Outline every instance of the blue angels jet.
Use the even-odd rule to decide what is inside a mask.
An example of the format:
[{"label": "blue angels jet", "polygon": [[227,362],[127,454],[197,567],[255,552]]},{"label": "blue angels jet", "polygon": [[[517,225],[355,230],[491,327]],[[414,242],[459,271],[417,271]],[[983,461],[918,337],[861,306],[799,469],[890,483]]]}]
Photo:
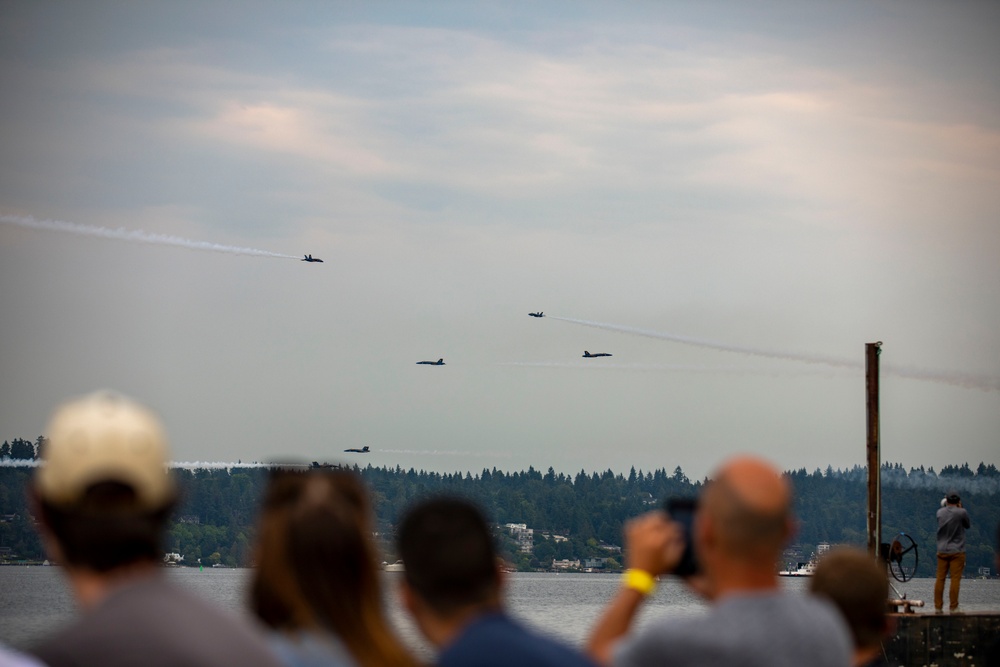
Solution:
[{"label": "blue angels jet", "polygon": [[446,365],[442,358],[435,362],[433,361],[424,361],[416,362],[417,365],[438,365],[436,366]]},{"label": "blue angels jet", "polygon": [[304,258],[299,261],[311,262],[315,262],[322,263],[325,261],[324,260],[317,258],[313,258],[311,254],[306,254],[308,255],[304,255]]},{"label": "blue angels jet", "polygon": [[345,453],[370,453],[369,446],[365,446],[360,449],[356,448],[349,448],[344,450]]},{"label": "blue angels jet", "polygon": [[585,358],[607,357],[611,357],[613,354],[605,353],[590,353],[585,350],[582,356]]}]

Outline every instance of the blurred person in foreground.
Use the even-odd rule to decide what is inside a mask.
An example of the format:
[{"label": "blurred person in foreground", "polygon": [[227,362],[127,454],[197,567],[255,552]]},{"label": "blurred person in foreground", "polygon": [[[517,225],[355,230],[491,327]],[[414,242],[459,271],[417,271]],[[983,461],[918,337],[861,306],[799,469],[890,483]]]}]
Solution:
[{"label": "blurred person in foreground", "polygon": [[863,550],[849,547],[840,547],[829,552],[820,561],[810,582],[810,590],[813,594],[825,597],[834,603],[847,623],[852,636],[854,648],[853,666],[858,667],[873,667],[877,665],[886,664],[882,658],[882,640],[890,634],[891,625],[887,611],[889,588],[885,565],[878,563]]},{"label": "blurred person in foreground", "polygon": [[479,666],[484,667],[593,667],[593,663],[583,655],[556,641],[538,634],[511,619],[505,612],[502,599],[502,574],[491,534],[485,518],[475,506],[461,499],[441,497],[418,504],[407,513],[397,531],[398,551],[405,565],[401,592],[403,603],[424,635],[439,651],[437,664],[441,667]]},{"label": "blurred person in foreground", "polygon": [[809,595],[782,592],[775,568],[781,552],[792,533],[791,489],[778,470],[768,463],[752,457],[737,457],[724,464],[702,490],[692,529],[694,551],[701,570],[686,580],[689,586],[711,604],[706,616],[660,619],[631,634],[632,620],[655,587],[655,576],[672,572],[681,560],[685,545],[682,527],[659,510],[629,521],[624,532],[628,566],[620,590],[594,626],[587,649],[601,663],[628,666],[663,665],[726,665],[782,667],[808,664],[817,667],[846,667],[851,661],[850,640],[844,622],[831,604]]},{"label": "blurred person in foreground", "polygon": [[383,612],[380,574],[377,564],[368,497],[360,479],[348,470],[298,472],[280,471],[273,476],[266,493],[259,522],[255,569],[251,589],[251,606],[259,618],[274,631],[269,642],[281,660],[290,667],[413,667],[416,663],[393,632]]},{"label": "blurred person in foreground", "polygon": [[935,611],[940,614],[943,610],[943,597],[946,578],[950,576],[949,599],[949,612],[958,612],[961,580],[966,560],[965,545],[965,532],[971,525],[969,514],[962,506],[961,500],[957,492],[951,490],[947,492],[944,506],[937,510],[936,516],[938,525],[936,545],[937,549],[937,564],[934,597]]},{"label": "blurred person in foreground", "polygon": [[[988,642],[985,649],[984,662],[987,667],[1000,667],[1000,634]],[[996,526],[995,564],[998,572],[1000,572],[1000,524]]]},{"label": "blurred person in foreground", "polygon": [[33,653],[50,667],[97,665],[104,667],[139,665],[147,667],[233,665],[275,667],[279,665],[255,628],[168,581],[162,563],[162,545],[166,523],[178,496],[168,469],[168,444],[161,425],[155,414],[119,394],[98,392],[68,403],[56,411],[49,425],[41,465],[34,477],[30,493],[49,557],[61,564],[82,613],[76,620],[34,649]]},{"label": "blurred person in foreground", "polygon": [[0,643],[0,667],[44,667],[44,665],[31,656],[10,648]]}]

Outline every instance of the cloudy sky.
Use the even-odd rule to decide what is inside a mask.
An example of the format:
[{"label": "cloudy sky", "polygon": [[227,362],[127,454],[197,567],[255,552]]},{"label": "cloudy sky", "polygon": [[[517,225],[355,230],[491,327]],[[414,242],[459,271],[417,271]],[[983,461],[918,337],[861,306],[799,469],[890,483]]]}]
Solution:
[{"label": "cloudy sky", "polygon": [[[912,466],[1000,460],[1000,50],[997,3],[407,3],[67,3],[8,1],[0,9],[0,440],[40,435],[54,404],[101,386],[122,390],[161,411],[179,461],[346,460],[345,447],[372,447],[362,463],[451,471],[540,468],[567,472],[681,467],[696,478],[733,451],[758,451],[786,468],[863,465],[865,446],[864,343],[882,341],[882,458]],[[613,353],[611,358],[582,359],[583,350]],[[325,259],[323,265],[299,262],[303,252]],[[444,367],[415,365],[444,357]]]}]

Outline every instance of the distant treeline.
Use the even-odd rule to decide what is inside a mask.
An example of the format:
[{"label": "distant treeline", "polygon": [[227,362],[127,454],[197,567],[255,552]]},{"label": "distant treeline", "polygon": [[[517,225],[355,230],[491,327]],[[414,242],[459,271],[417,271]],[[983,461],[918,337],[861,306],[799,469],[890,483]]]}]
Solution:
[{"label": "distant treeline", "polygon": [[[355,469],[370,486],[378,532],[386,561],[395,561],[391,537],[401,515],[414,500],[437,494],[458,494],[478,502],[497,524],[522,523],[535,530],[533,554],[518,553],[516,542],[498,529],[498,537],[505,559],[521,568],[547,567],[552,559],[610,557],[620,564],[622,556],[606,547],[621,544],[622,526],[630,518],[659,506],[670,497],[694,497],[703,483],[690,480],[678,466],[671,474],[664,469],[647,472],[631,470],[627,476],[608,471],[569,475],[532,469],[513,473],[484,469],[479,473],[441,473],[370,466]],[[973,521],[967,536],[967,574],[975,574],[980,567],[995,568],[994,551],[1000,512],[1000,473],[994,465],[948,465],[939,472],[888,463],[883,465],[883,540],[888,542],[899,532],[906,532],[918,543],[921,560],[918,576],[933,576],[936,525],[935,514],[946,489],[959,491]],[[250,564],[257,507],[270,472],[259,468],[234,468],[230,470],[174,470],[183,494],[165,547],[185,556],[185,564],[201,563],[241,566]],[[795,490],[795,511],[800,526],[794,542],[805,559],[823,542],[865,545],[866,470],[861,467],[838,471],[829,467],[825,470],[787,472]],[[25,489],[32,473],[31,469],[0,465],[0,556],[13,554],[22,559],[40,559],[44,555],[29,515]],[[547,539],[544,534],[564,536],[566,540]]]}]

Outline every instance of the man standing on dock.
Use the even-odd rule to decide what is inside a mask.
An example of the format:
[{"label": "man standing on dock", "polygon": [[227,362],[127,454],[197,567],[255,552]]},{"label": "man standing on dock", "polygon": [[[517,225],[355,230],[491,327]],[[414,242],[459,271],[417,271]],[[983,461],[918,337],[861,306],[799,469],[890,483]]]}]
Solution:
[{"label": "man standing on dock", "polygon": [[971,525],[968,513],[962,506],[961,500],[956,491],[948,490],[944,506],[937,511],[938,530],[937,535],[937,565],[934,598],[935,611],[940,614],[943,610],[943,596],[946,577],[950,575],[949,602],[949,612],[958,611],[961,580],[966,560],[965,547],[965,532]]},{"label": "man standing on dock", "polygon": [[725,463],[702,492],[693,525],[694,554],[702,572],[687,579],[689,586],[712,604],[706,616],[661,619],[630,635],[630,627],[642,604],[655,589],[655,576],[672,572],[680,562],[685,545],[682,528],[662,511],[649,513],[630,521],[625,532],[628,565],[622,587],[603,614],[591,634],[587,650],[603,664],[634,667],[695,665],[773,667],[845,667],[851,663],[851,644],[846,624],[832,605],[811,595],[782,592],[776,572],[778,557],[792,532],[791,491],[788,481],[770,464],[754,457],[738,457]]}]

